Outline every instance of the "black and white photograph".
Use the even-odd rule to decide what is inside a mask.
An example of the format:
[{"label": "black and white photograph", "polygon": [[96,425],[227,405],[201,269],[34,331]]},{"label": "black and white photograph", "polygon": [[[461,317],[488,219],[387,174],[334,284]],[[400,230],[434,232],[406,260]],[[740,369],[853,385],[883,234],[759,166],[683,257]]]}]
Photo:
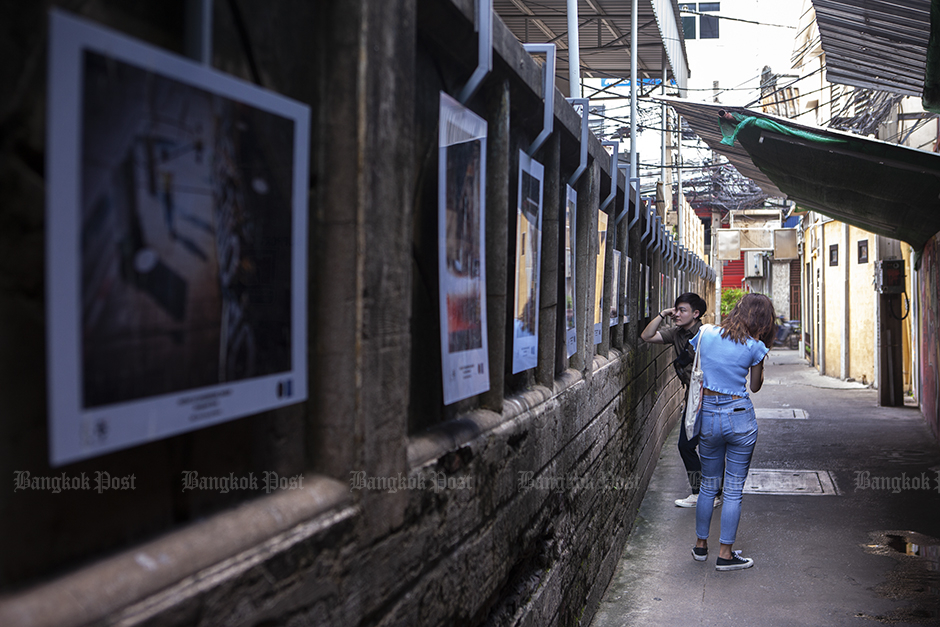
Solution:
[{"label": "black and white photograph", "polygon": [[51,293],[53,336],[65,341],[54,343],[52,439],[53,461],[64,461],[126,446],[304,399],[307,393],[299,351],[304,343],[305,267],[305,217],[308,108],[80,21],[63,17],[58,27],[67,34],[53,50],[51,73],[59,79],[53,86],[77,97],[54,99],[50,115],[59,132],[50,137],[51,144],[72,143],[78,158],[55,161],[49,177],[50,283],[65,288]]}]

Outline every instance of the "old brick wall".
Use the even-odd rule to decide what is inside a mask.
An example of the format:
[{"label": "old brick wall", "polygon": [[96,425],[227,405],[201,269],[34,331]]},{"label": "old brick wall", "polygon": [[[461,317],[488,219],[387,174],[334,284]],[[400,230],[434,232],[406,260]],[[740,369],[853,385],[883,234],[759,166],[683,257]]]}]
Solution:
[{"label": "old brick wall", "polygon": [[[588,624],[614,569],[682,397],[665,348],[642,345],[639,263],[651,266],[651,277],[671,270],[640,241],[643,220],[628,234],[622,223],[617,240],[630,236],[630,323],[605,328],[601,345],[591,343],[594,281],[578,279],[580,350],[569,360],[551,329],[558,314],[558,241],[543,246],[542,336],[538,368],[512,376],[508,362],[517,156],[542,128],[540,67],[496,19],[493,71],[468,106],[488,121],[487,246],[491,391],[446,408],[441,402],[436,312],[435,227],[437,93],[457,93],[476,63],[472,0],[348,0],[337,2],[215,0],[212,66],[311,106],[308,402],[54,469],[47,462],[44,260],[44,182],[47,10],[54,5],[173,52],[182,53],[185,2],[66,1],[0,4],[2,39],[11,43],[0,64],[7,89],[0,96],[0,402],[0,477],[25,469],[37,475],[107,472],[138,477],[136,490],[109,494],[0,491],[0,625],[78,625],[114,622],[154,625],[394,624],[501,625]],[[544,237],[557,237],[558,200],[577,165],[579,116],[555,90],[555,134],[535,156],[547,166]],[[578,182],[578,276],[593,279],[598,207],[614,175],[619,191],[612,207],[623,207],[624,182],[592,136],[589,168]],[[205,476],[271,472],[305,478],[304,489],[271,494],[183,492],[178,481],[186,469]],[[402,489],[355,483],[358,478],[404,482]],[[608,246],[606,282],[613,259]]]}]

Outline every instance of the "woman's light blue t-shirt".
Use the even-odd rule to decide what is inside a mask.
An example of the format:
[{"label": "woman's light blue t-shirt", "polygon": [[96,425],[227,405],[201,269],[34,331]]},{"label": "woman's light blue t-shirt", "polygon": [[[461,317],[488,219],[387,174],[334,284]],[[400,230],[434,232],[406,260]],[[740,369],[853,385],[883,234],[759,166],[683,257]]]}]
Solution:
[{"label": "woman's light blue t-shirt", "polygon": [[770,350],[760,341],[750,338],[743,344],[721,337],[722,328],[712,325],[705,325],[690,342],[698,352],[700,340],[702,345],[700,366],[704,374],[704,387],[717,393],[747,397],[747,377],[750,367],[759,364]]}]

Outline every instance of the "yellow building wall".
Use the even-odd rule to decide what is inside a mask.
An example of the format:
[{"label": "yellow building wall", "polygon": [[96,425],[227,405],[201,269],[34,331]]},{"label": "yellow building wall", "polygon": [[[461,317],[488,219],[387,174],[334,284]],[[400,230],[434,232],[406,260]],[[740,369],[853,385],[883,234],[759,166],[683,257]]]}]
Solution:
[{"label": "yellow building wall", "polygon": [[[875,374],[877,323],[875,313],[875,305],[878,295],[874,288],[875,254],[875,235],[855,227],[849,227],[847,249],[843,240],[843,222],[831,221],[821,226],[825,238],[818,257],[813,257],[812,272],[818,267],[822,269],[824,285],[824,307],[825,345],[820,348],[825,356],[825,367],[820,369],[821,373],[833,377],[841,377],[843,305],[846,294],[845,264],[848,264],[848,366],[845,376],[866,384],[876,383]],[[882,309],[881,316],[906,316],[902,322],[902,356],[904,389],[910,393],[913,389],[912,317],[908,313],[912,291],[911,248],[903,243],[901,249],[905,264],[907,296],[900,299],[900,305],[896,304],[893,312]],[[859,241],[868,240],[868,262],[859,262]],[[838,265],[830,265],[830,246],[838,245]]]},{"label": "yellow building wall", "polygon": [[913,345],[912,326],[913,316],[909,314],[910,300],[914,294],[913,279],[913,270],[910,245],[902,243],[901,248],[905,264],[906,299],[903,295],[900,316],[906,316],[902,322],[902,358],[904,366],[903,379],[903,386],[906,393],[913,393]]},{"label": "yellow building wall", "polygon": [[[823,319],[825,326],[825,367],[823,374],[834,377],[841,377],[841,335],[843,323],[844,275],[845,252],[842,242],[842,232],[843,222],[831,221],[823,224],[824,234],[824,239],[822,251],[822,259],[825,288],[825,315]],[[838,245],[838,265],[830,265],[830,251],[832,245]]]},{"label": "yellow building wall", "polygon": [[818,247],[819,229],[815,226],[811,226],[804,231],[805,237],[804,250],[812,251],[809,258],[809,267],[806,271],[804,289],[804,295],[806,310],[804,325],[810,325],[804,329],[810,333],[811,344],[807,353],[807,357],[815,367],[819,370],[820,358],[820,337],[818,332],[819,312],[817,307],[819,298],[817,274],[822,267],[822,261]]},{"label": "yellow building wall", "polygon": [[[850,303],[849,314],[849,369],[848,376],[865,384],[873,383],[874,377],[876,324],[875,319],[875,305],[876,293],[873,285],[875,261],[874,254],[876,236],[866,231],[849,226],[849,246],[845,256],[846,260],[849,264]],[[859,262],[859,242],[867,242],[868,251],[868,262]]]}]

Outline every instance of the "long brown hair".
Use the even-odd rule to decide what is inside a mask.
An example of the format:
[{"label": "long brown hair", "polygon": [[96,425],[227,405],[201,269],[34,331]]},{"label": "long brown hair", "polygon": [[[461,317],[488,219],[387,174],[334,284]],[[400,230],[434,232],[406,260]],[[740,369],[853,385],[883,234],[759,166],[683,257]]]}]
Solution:
[{"label": "long brown hair", "polygon": [[762,341],[767,348],[772,348],[777,329],[776,317],[772,301],[766,296],[761,294],[749,293],[742,298],[727,317],[725,317],[721,324],[723,338],[731,338],[733,341],[744,344],[749,337]]}]

